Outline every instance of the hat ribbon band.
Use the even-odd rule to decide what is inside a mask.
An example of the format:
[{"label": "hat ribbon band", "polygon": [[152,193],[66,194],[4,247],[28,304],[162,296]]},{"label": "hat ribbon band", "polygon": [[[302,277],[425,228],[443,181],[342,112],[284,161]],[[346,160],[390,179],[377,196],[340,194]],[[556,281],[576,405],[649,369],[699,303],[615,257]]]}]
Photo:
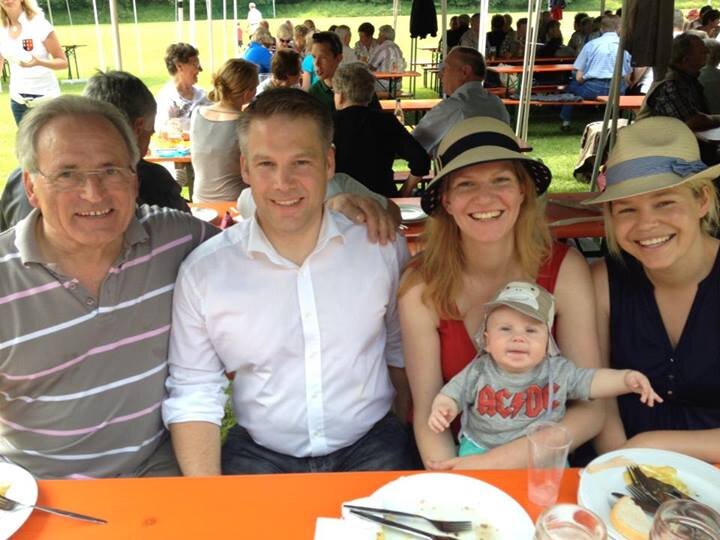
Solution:
[{"label": "hat ribbon band", "polygon": [[474,133],[461,138],[447,148],[447,149],[439,158],[441,165],[444,166],[464,152],[479,146],[495,146],[504,148],[518,153],[520,149],[516,140],[508,136],[499,133],[491,132],[483,132],[481,133]]},{"label": "hat ribbon band", "polygon": [[629,160],[619,163],[608,168],[606,176],[608,186],[613,185],[629,180],[666,173],[673,173],[683,178],[707,169],[707,166],[701,160],[687,161],[682,159],[663,156],[648,156]]}]

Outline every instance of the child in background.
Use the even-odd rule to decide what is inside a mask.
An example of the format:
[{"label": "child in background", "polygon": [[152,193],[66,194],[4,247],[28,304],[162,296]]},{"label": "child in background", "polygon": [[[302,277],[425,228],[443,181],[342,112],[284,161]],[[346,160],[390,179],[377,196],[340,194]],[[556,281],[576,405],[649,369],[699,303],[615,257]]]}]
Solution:
[{"label": "child in background", "polygon": [[485,330],[477,336],[482,351],[471,363],[444,386],[434,400],[428,423],[430,428],[437,433],[444,431],[458,414],[462,411],[459,456],[479,454],[523,436],[530,425],[537,420],[559,421],[565,414],[565,404],[568,399],[606,398],[632,392],[640,394],[641,401],[649,406],[663,401],[653,390],[646,376],[639,372],[630,370],[594,369],[580,368],[560,354],[551,333],[554,316],[554,297],[537,284],[525,282],[511,282],[501,289],[486,306]]}]

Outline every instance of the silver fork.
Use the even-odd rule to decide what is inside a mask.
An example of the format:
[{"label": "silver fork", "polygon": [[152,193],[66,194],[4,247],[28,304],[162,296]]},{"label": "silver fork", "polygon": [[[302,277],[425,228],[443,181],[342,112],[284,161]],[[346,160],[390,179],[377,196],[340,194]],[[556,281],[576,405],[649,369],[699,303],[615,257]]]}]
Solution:
[{"label": "silver fork", "polygon": [[654,514],[662,503],[652,494],[631,484],[632,485],[627,486],[628,491],[632,499],[645,511],[649,513]]},{"label": "silver fork", "polygon": [[650,476],[644,473],[640,467],[635,465],[631,465],[626,468],[634,482],[641,484],[645,489],[653,494],[659,500],[669,498],[677,498],[693,500],[692,498],[686,495],[674,486]]},{"label": "silver fork", "polygon": [[457,540],[458,536],[449,536],[442,534],[436,534],[423,530],[419,529],[384,518],[376,514],[365,512],[360,510],[350,509],[350,513],[362,518],[382,525],[391,528],[410,534],[414,536],[428,540]]},{"label": "silver fork", "polygon": [[425,516],[402,511],[387,509],[369,507],[345,504],[345,508],[388,515],[400,516],[424,520],[434,526],[438,531],[449,533],[457,533],[470,530],[472,529],[472,522],[467,520],[461,521],[443,520],[431,519]]},{"label": "silver fork", "polygon": [[106,520],[72,512],[45,506],[22,503],[6,497],[0,494],[0,510],[9,511],[9,512],[24,508],[31,508],[57,515],[80,520],[93,523],[102,524],[108,523]]}]

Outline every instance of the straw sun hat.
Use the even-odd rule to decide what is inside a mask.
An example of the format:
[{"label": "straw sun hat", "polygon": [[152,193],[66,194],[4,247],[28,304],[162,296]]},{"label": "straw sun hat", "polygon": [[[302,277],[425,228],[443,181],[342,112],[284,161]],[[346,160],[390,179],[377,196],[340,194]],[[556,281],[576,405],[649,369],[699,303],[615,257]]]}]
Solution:
[{"label": "straw sun hat", "polygon": [[521,153],[515,134],[506,123],[491,117],[472,117],[457,123],[445,136],[438,147],[437,156],[439,171],[427,188],[421,200],[422,209],[429,215],[441,206],[440,197],[441,187],[446,176],[465,167],[483,163],[509,160],[518,161],[524,165],[535,184],[538,195],[544,193],[551,182],[551,172],[544,164]]},{"label": "straw sun hat", "polygon": [[606,173],[606,189],[596,197],[583,202],[583,204],[597,204],[671,188],[689,181],[701,178],[714,179],[720,175],[720,165],[708,167],[701,161],[698,143],[695,135],[681,120],[668,117],[651,117],[636,122],[618,131],[615,145],[608,158]]}]

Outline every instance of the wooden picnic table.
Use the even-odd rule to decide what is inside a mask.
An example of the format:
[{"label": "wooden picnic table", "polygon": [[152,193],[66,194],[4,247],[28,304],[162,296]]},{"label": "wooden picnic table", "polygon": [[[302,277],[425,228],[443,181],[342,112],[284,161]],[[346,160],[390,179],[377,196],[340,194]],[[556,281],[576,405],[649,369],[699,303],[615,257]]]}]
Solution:
[{"label": "wooden picnic table", "polygon": [[[542,64],[559,64],[572,63],[575,61],[575,57],[541,57],[543,58],[535,57],[535,65]],[[524,64],[524,57],[515,57],[513,58],[500,58],[486,59],[486,66],[495,66],[499,64],[521,65]]]},{"label": "wooden picnic table", "polygon": [[[550,73],[569,72],[575,69],[571,63],[554,63],[552,64],[545,64],[535,65],[533,68],[533,73]],[[507,66],[488,66],[488,70],[493,71],[499,74],[519,74],[524,73],[524,67],[521,65],[509,65]]]},{"label": "wooden picnic table", "polygon": [[[624,110],[630,110],[634,112],[638,112],[642,106],[645,96],[643,95],[632,95],[630,96],[620,96],[618,103],[619,109]],[[598,96],[597,100],[606,104],[609,100],[609,96]]]},{"label": "wooden picnic table", "polygon": [[388,72],[375,71],[373,74],[378,81],[383,80],[388,80],[388,91],[391,97],[395,97],[397,95],[398,85],[401,84],[402,78],[413,78],[421,76],[419,72],[412,70],[404,70],[406,71]]},{"label": "wooden picnic table", "polygon": [[[184,538],[313,539],[317,517],[339,517],[342,502],[370,495],[382,486],[402,476],[421,473],[419,471],[371,472],[255,475],[189,478],[156,478],[65,480],[40,480],[38,503],[104,518],[109,522],[104,525],[96,525],[35,511],[13,538],[17,540],[78,540],[179,539]],[[455,473],[487,482],[506,492],[525,508],[534,522],[542,509],[529,502],[527,495],[527,470],[459,471]],[[560,487],[559,502],[576,503],[579,480],[579,469],[566,469]]]},{"label": "wooden picnic table", "polygon": [[74,62],[76,78],[74,79],[80,79],[76,50],[79,47],[85,47],[85,44],[69,44],[67,45],[62,45],[68,64],[68,80],[73,80],[73,76],[72,67]]}]

